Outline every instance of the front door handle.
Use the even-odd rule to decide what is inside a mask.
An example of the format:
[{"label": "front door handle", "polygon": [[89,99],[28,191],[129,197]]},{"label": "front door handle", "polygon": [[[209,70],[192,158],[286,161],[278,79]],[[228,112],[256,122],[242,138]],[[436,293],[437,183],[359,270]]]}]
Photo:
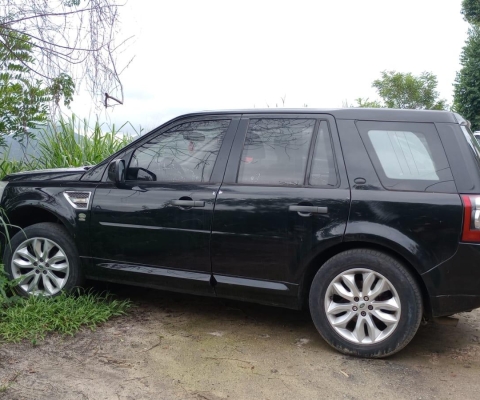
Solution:
[{"label": "front door handle", "polygon": [[309,206],[299,205],[291,205],[293,206],[289,206],[289,211],[307,214],[327,214],[328,212],[328,208],[326,207]]},{"label": "front door handle", "polygon": [[185,207],[191,207],[200,208],[205,206],[205,202],[204,201],[184,200],[180,200],[182,199],[178,200],[174,200],[172,201],[172,205],[176,206]]}]

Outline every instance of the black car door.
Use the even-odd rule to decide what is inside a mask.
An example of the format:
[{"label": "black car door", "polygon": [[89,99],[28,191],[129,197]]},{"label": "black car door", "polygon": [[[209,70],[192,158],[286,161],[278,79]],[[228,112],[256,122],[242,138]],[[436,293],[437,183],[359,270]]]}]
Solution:
[{"label": "black car door", "polygon": [[223,177],[228,154],[240,118],[227,115],[218,115],[179,121],[151,134],[136,147],[126,152],[124,159],[127,167],[125,184],[119,188],[107,179],[97,187],[92,204],[91,237],[91,251],[96,275],[101,275],[103,279],[122,280],[175,290],[197,292],[212,292],[210,284],[211,272],[209,245],[214,202]]},{"label": "black car door", "polygon": [[299,306],[299,289],[306,271],[322,251],[342,241],[348,216],[350,201],[350,193],[334,118],[329,115],[302,114],[298,115],[275,114],[244,115],[240,123],[228,163],[225,178],[216,201],[212,234],[212,269],[216,284],[217,296],[250,299],[260,302],[295,307]]}]

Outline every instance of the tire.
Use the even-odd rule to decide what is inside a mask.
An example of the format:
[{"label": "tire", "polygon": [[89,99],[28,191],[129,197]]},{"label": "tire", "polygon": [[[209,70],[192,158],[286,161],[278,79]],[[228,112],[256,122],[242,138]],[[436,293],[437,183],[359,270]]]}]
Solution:
[{"label": "tire", "polygon": [[63,226],[53,223],[39,223],[21,230],[13,236],[9,244],[7,243],[3,259],[6,272],[12,280],[20,279],[19,284],[15,288],[16,292],[25,297],[32,295],[57,296],[63,291],[69,291],[83,284],[84,279],[81,271],[79,257],[75,244],[67,231]]},{"label": "tire", "polygon": [[398,352],[408,344],[417,332],[423,313],[423,303],[420,289],[412,276],[399,261],[381,252],[367,249],[354,249],[338,254],[327,261],[319,270],[313,280],[309,295],[309,303],[312,319],[321,336],[332,346],[344,354],[369,358],[382,358]]}]

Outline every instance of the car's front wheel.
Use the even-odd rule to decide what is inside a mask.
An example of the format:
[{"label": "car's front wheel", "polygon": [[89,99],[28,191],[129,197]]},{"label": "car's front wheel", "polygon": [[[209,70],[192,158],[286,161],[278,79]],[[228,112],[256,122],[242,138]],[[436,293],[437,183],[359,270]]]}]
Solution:
[{"label": "car's front wheel", "polygon": [[68,291],[82,284],[83,280],[80,268],[78,255],[75,244],[64,227],[54,223],[40,223],[25,228],[14,235],[5,250],[4,257],[5,270],[12,279],[17,281],[16,291],[23,296],[38,295],[55,296],[64,291]]},{"label": "car's front wheel", "polygon": [[408,344],[415,334],[420,324],[423,312],[422,298],[418,285],[405,267],[397,260],[381,252],[365,249],[354,249],[338,254],[326,262],[318,271],[311,285],[309,301],[312,318],[317,329],[328,343],[343,353],[363,357],[379,358],[390,355],[400,350]]}]

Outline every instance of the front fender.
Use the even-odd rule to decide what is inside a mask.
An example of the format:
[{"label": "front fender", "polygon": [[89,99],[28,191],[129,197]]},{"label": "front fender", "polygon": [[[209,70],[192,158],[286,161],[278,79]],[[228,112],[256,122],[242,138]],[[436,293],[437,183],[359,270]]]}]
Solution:
[{"label": "front fender", "polygon": [[[80,255],[88,255],[89,248],[88,237],[90,210],[75,209],[67,200],[64,195],[64,192],[70,190],[87,190],[78,188],[56,187],[21,186],[7,185],[3,199],[2,204],[7,220],[11,225],[15,225],[23,228],[41,222],[59,221],[67,230],[75,242]],[[92,194],[93,199],[93,191],[90,187]],[[83,214],[80,219],[79,214]]]}]

